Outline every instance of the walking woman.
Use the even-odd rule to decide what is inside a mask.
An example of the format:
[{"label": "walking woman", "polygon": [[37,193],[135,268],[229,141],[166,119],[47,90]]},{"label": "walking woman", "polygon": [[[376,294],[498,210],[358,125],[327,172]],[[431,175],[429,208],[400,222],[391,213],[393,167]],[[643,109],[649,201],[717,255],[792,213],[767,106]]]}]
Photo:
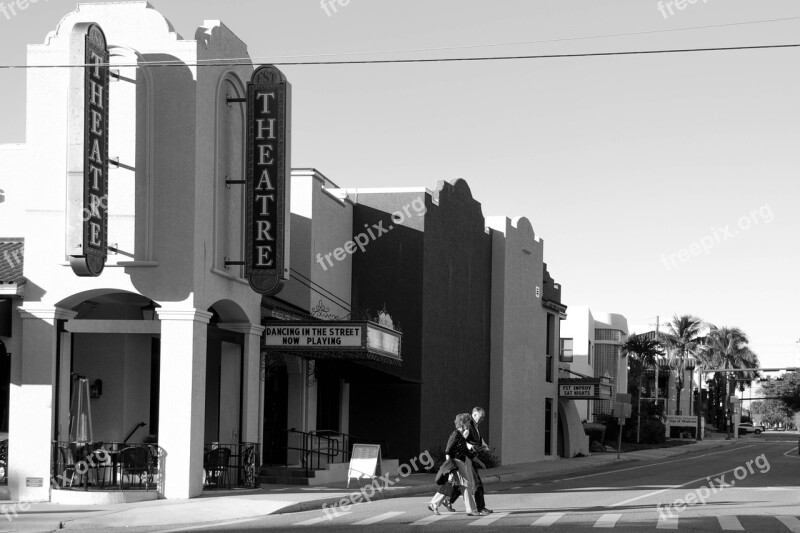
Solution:
[{"label": "walking woman", "polygon": [[[466,505],[466,513],[471,516],[481,516],[485,514],[478,511],[474,500],[475,480],[475,473],[470,460],[466,437],[469,433],[470,414],[464,413],[455,416],[455,429],[449,438],[445,451],[447,461],[443,465],[436,479],[447,473],[448,468],[463,492]],[[444,489],[440,489],[426,507],[436,514],[440,514],[438,510],[445,496]]]}]

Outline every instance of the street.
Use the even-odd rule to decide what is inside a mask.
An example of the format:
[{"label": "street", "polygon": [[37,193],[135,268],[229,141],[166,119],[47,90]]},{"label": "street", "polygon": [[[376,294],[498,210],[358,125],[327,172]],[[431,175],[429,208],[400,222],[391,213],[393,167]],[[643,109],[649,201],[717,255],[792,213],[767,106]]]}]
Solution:
[{"label": "street", "polygon": [[[451,513],[443,509],[438,517],[425,508],[429,496],[408,497],[355,505],[346,512],[328,513],[317,511],[273,516],[209,527],[165,529],[159,531],[231,531],[280,530],[323,527],[327,530],[339,531],[364,530],[399,531],[411,526],[420,526],[443,531],[457,531],[466,526],[499,529],[518,527],[545,527],[562,531],[577,531],[593,528],[615,528],[630,531],[646,531],[665,529],[684,531],[746,531],[759,532],[800,531],[800,457],[795,434],[768,433],[757,437],[748,437],[731,447],[686,455],[675,459],[627,464],[527,483],[492,485],[487,492],[487,504],[495,513],[482,518],[468,517],[461,512]],[[463,511],[463,499],[456,503],[456,510]]]}]

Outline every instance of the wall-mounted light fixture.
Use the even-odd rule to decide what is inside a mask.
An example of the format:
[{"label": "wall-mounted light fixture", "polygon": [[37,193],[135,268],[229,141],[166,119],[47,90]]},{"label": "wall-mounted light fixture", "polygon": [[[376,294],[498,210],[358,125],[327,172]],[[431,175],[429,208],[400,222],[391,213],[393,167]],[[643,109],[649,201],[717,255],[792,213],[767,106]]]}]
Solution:
[{"label": "wall-mounted light fixture", "polygon": [[102,379],[96,379],[90,386],[90,398],[100,398],[102,395]]},{"label": "wall-mounted light fixture", "polygon": [[147,305],[141,308],[142,318],[144,320],[155,320],[155,311],[157,306],[151,302]]}]

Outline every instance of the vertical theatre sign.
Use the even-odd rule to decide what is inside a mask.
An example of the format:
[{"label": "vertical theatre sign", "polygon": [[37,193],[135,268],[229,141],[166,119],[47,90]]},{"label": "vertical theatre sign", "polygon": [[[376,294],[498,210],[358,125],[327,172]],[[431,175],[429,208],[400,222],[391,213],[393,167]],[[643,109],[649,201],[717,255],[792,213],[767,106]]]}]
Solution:
[{"label": "vertical theatre sign", "polygon": [[291,86],[281,71],[272,66],[261,66],[254,71],[247,93],[247,168],[246,181],[246,245],[245,274],[252,289],[261,294],[275,294],[281,290],[283,281],[289,279],[290,161]]},{"label": "vertical theatre sign", "polygon": [[70,63],[85,66],[70,69],[67,190],[68,194],[67,219],[67,252],[72,270],[79,276],[97,276],[102,273],[107,257],[108,153],[109,83],[109,55],[105,35],[99,26],[93,23],[78,23],[72,30],[70,46]]}]

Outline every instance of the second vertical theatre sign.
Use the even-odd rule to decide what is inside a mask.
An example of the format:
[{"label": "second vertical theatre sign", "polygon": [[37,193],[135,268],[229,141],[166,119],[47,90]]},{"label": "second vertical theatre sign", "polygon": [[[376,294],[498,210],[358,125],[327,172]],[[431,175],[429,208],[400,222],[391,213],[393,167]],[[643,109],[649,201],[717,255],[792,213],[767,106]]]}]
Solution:
[{"label": "second vertical theatre sign", "polygon": [[247,105],[248,134],[247,139],[246,211],[247,217],[245,274],[254,290],[263,294],[274,294],[280,291],[282,282],[289,278],[289,251],[290,135],[291,87],[283,74],[274,66],[263,66],[256,69],[248,86]]}]

